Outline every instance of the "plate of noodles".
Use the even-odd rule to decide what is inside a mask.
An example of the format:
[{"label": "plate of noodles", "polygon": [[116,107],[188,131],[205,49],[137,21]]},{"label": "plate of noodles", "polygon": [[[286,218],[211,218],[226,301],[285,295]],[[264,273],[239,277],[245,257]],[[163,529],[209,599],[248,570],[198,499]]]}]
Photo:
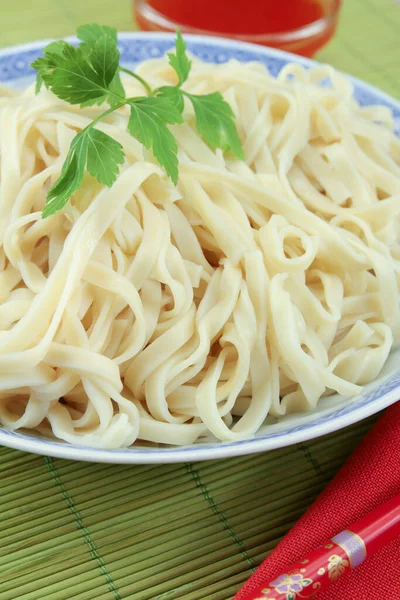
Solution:
[{"label": "plate of noodles", "polygon": [[[192,106],[184,104],[184,123],[169,126],[177,142],[180,178],[175,186],[141,143],[127,132],[128,113],[123,106],[97,125],[100,130],[118,140],[126,155],[112,187],[103,186],[86,172],[82,185],[59,214],[41,218],[47,192],[59,175],[73,138],[99,114],[99,105],[69,105],[44,87],[35,95],[33,63],[48,42],[37,42],[0,51],[0,444],[30,452],[73,459],[120,463],[162,463],[220,458],[278,448],[326,434],[367,417],[398,400],[400,392],[400,296],[400,103],[377,89],[316,62],[276,50],[230,40],[189,35],[184,37],[193,64],[183,87],[190,95],[220,92],[233,111],[245,158],[209,146],[195,128]],[[165,55],[175,44],[171,34],[132,32],[117,36],[122,65],[134,70],[154,88],[172,84],[175,74]],[[121,80],[131,96],[144,95],[139,81],[128,77]]]}]

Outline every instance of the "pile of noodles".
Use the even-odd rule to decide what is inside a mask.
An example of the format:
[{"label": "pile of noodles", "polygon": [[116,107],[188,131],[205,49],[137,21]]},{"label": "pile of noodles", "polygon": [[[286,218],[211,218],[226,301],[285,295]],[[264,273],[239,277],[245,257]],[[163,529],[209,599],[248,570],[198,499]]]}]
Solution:
[{"label": "pile of noodles", "polygon": [[[185,124],[170,127],[179,145],[180,177],[176,188],[146,150],[127,132],[128,108],[118,110],[97,127],[122,143],[127,159],[112,189],[99,185],[89,174],[62,213],[41,219],[46,193],[58,176],[74,135],[105,109],[101,107],[81,108],[66,104],[44,89],[35,97],[32,87],[20,94],[0,89],[0,420],[7,429],[33,429],[75,444],[107,448],[131,445],[136,439],[169,444],[189,444],[210,433],[224,441],[253,436],[267,417],[314,409],[323,394],[353,395],[377,376],[400,333],[399,286],[400,141],[393,132],[392,113],[383,106],[362,108],[353,100],[351,83],[343,76],[326,66],[308,70],[289,64],[275,80],[261,64],[231,62],[216,66],[195,61],[185,88],[198,94],[220,90],[233,109],[246,160],[209,148],[197,133],[191,106],[185,106]],[[153,87],[174,82],[174,73],[164,58],[143,63],[138,71]],[[144,94],[139,84],[132,80],[124,82],[130,95]],[[332,87],[318,85],[329,75]]]}]

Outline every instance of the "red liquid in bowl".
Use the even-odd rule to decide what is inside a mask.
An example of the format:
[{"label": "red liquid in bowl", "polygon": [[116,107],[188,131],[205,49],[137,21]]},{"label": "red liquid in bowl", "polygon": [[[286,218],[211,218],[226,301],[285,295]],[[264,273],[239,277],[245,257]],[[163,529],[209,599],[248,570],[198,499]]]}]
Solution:
[{"label": "red liquid in bowl", "polygon": [[246,2],[234,0],[137,0],[134,5],[137,23],[141,29],[157,31],[174,31],[178,26],[182,32],[205,33],[235,38],[281,48],[309,56],[328,41],[335,30],[340,0],[247,0]]}]

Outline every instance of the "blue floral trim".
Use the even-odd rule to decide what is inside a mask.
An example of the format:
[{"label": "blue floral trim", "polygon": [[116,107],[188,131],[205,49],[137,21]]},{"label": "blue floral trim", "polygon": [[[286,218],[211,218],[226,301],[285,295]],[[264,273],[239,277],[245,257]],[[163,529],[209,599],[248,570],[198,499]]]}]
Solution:
[{"label": "blue floral trim", "polygon": [[[243,48],[234,42],[228,43],[196,41],[192,37],[187,44],[190,51],[197,57],[206,62],[221,64],[229,60],[234,59],[242,62],[257,61],[265,65],[271,74],[276,76],[287,63],[296,61],[306,66],[311,66],[314,62],[283,53],[281,57],[274,53],[270,55],[267,48],[258,50],[256,46],[252,47],[244,44]],[[162,57],[173,45],[172,38],[160,39],[156,37],[149,39],[140,37],[136,40],[133,32],[130,37],[121,40],[119,46],[123,63],[138,63],[148,59]],[[8,82],[25,77],[33,76],[34,72],[30,65],[40,55],[44,45],[38,48],[23,50],[16,48],[15,52],[0,53],[0,81]],[[396,102],[382,96],[372,88],[354,80],[355,84],[355,96],[361,105],[384,104],[393,110],[395,118],[400,118],[400,107]]]}]

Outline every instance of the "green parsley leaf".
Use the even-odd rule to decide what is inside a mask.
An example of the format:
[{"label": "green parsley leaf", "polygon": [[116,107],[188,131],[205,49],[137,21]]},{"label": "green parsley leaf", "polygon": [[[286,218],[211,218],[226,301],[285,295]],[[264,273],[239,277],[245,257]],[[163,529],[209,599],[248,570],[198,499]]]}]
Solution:
[{"label": "green parsley leaf", "polygon": [[43,83],[43,74],[50,74],[57,65],[58,57],[62,57],[65,45],[69,43],[60,40],[60,41],[51,42],[43,49],[44,56],[35,60],[31,65],[37,72],[35,93],[38,94]]},{"label": "green parsley leaf", "polygon": [[33,62],[31,66],[35,69],[40,72],[46,71],[50,71],[56,67],[59,59],[63,57],[65,47],[72,47],[72,45],[62,40],[61,40],[48,43],[43,50],[43,57],[40,57]]},{"label": "green parsley leaf", "polygon": [[[151,149],[159,164],[163,167],[175,185],[178,179],[178,161],[177,154],[178,148],[175,139],[167,127],[165,122],[155,109],[154,102],[158,98],[145,98],[139,99],[128,100],[131,110],[128,126],[129,132],[139,140],[147,149]],[[175,119],[178,115],[182,118],[177,110],[176,113],[169,121],[171,123],[182,122]]]},{"label": "green parsley leaf", "polygon": [[35,87],[35,94],[37,94],[39,93],[44,82],[40,74],[38,72],[36,76]]},{"label": "green parsley leaf", "polygon": [[116,45],[116,41],[111,37],[107,35],[104,35],[95,42],[87,54],[87,60],[88,60],[100,81],[102,86],[107,89],[114,78],[117,72],[119,65],[120,54]]},{"label": "green parsley leaf", "polygon": [[191,62],[188,58],[186,54],[186,45],[179,30],[177,30],[176,34],[177,36],[175,42],[175,53],[168,53],[169,61],[171,65],[176,72],[178,76],[180,86],[185,82],[189,74],[191,67]]},{"label": "green parsley leaf", "polygon": [[179,112],[182,113],[184,108],[184,99],[182,93],[180,89],[174,86],[163,86],[158,88],[156,97],[168,98],[170,101]]},{"label": "green parsley leaf", "polygon": [[99,38],[105,36],[105,35],[111,37],[114,41],[116,46],[117,42],[117,29],[107,26],[102,26],[94,23],[83,25],[78,27],[77,32],[77,37],[84,42],[90,47],[94,45]]},{"label": "green parsley leaf", "polygon": [[[119,71],[117,71],[114,77],[109,85],[109,90],[115,95],[120,97],[125,98],[125,90],[121,81]],[[108,99],[112,107],[114,105],[113,102],[113,97],[110,95]],[[117,101],[120,102],[120,100]]]},{"label": "green parsley leaf", "polygon": [[121,144],[103,132],[89,125],[74,137],[60,176],[47,194],[45,207],[42,213],[43,218],[54,214],[63,208],[73,193],[80,188],[83,178],[85,169],[101,183],[111,187],[114,182],[119,171],[119,165],[123,163],[125,156]]},{"label": "green parsley leaf", "polygon": [[107,102],[112,106],[116,106],[120,105],[122,100],[125,96],[125,90],[120,79],[119,73],[117,72],[114,78],[111,82],[109,86],[110,94],[105,94],[97,98],[83,102],[79,105],[83,108],[95,105],[100,105]]},{"label": "green parsley leaf", "polygon": [[196,123],[198,131],[209,145],[214,148],[220,148],[225,151],[230,150],[240,159],[244,159],[243,149],[234,123],[234,114],[231,108],[219,92],[203,95],[193,95],[186,92],[184,93],[192,102],[196,117]]},{"label": "green parsley leaf", "polygon": [[73,46],[70,43],[63,40],[56,40],[46,45],[43,51],[45,54],[49,54],[61,56],[63,55],[64,49],[67,46]]},{"label": "green parsley leaf", "polygon": [[106,34],[102,34],[87,50],[86,44],[82,44],[80,47],[81,51],[85,53],[88,61],[91,65],[99,78],[104,88],[107,88],[114,78],[118,70],[120,57],[118,48],[117,47],[117,40],[116,36]]},{"label": "green parsley leaf", "polygon": [[122,146],[119,142],[105,133],[90,126],[87,130],[86,136],[88,141],[87,152],[87,171],[101,183],[109,187],[114,183],[119,172],[119,167],[124,161],[124,154]]},{"label": "green parsley leaf", "polygon": [[83,179],[85,169],[87,154],[88,140],[83,130],[76,136],[72,142],[66,159],[63,165],[61,175],[49,191],[46,198],[46,204],[42,212],[42,217],[45,218],[56,213],[64,207],[73,193],[79,189]]},{"label": "green parsley leaf", "polygon": [[64,52],[65,47],[72,47],[72,44],[63,40],[58,40],[56,41],[50,42],[50,43],[46,45],[43,51],[45,55],[49,55],[62,57]]},{"label": "green parsley leaf", "polygon": [[[78,38],[84,42],[80,45],[80,49],[85,53],[90,54],[91,48],[97,42],[100,37],[109,37],[108,43],[110,39],[117,50],[117,30],[108,26],[103,26],[93,23],[78,27],[77,34]],[[118,69],[113,79],[109,85],[109,90],[113,93],[110,95],[105,94],[101,97],[91,100],[81,104],[82,107],[95,105],[95,104],[99,105],[105,102],[109,101],[111,106],[118,104],[121,101],[116,96],[125,97],[125,92],[120,77]]]},{"label": "green parsley leaf", "polygon": [[47,68],[43,68],[44,64],[39,62],[39,72],[46,85],[60,98],[72,104],[79,104],[106,96],[109,98],[113,93],[109,86],[116,74],[119,63],[119,52],[112,40],[109,36],[102,36],[95,43],[89,52],[84,51],[69,44],[65,44],[62,55],[46,54]]},{"label": "green parsley leaf", "polygon": [[172,124],[183,123],[183,118],[180,111],[178,110],[169,97],[136,97],[138,98],[129,99],[128,101],[130,105],[133,103],[146,113],[150,113],[160,118],[167,123]]}]

